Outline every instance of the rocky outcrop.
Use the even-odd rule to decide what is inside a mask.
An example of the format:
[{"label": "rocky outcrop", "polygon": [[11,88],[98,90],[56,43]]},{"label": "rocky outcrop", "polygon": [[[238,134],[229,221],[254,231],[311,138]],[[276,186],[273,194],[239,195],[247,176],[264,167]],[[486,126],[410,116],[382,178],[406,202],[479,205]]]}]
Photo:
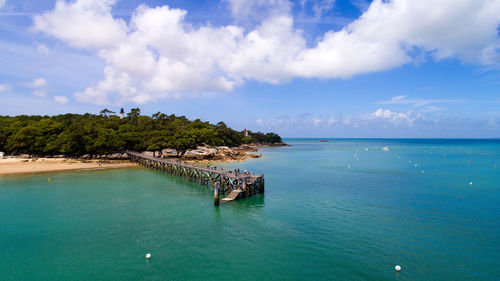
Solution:
[{"label": "rocky outcrop", "polygon": [[163,149],[162,151],[155,153],[148,151],[142,152],[146,155],[153,156],[154,153],[158,157],[180,159],[188,161],[221,161],[244,160],[250,158],[257,158],[262,156],[259,154],[249,153],[252,152],[257,152],[258,150],[255,146],[249,145],[240,145],[242,146],[232,148],[225,146],[210,147],[208,146],[199,146],[195,149],[188,150],[179,158],[176,149]]},{"label": "rocky outcrop", "polygon": [[188,150],[183,156],[183,158],[188,159],[199,159],[197,160],[205,159],[209,159],[216,156],[219,152],[219,149],[217,148],[204,147],[198,146],[196,149],[192,150]]},{"label": "rocky outcrop", "polygon": [[177,157],[178,153],[175,149],[163,149],[161,152],[161,157]]}]

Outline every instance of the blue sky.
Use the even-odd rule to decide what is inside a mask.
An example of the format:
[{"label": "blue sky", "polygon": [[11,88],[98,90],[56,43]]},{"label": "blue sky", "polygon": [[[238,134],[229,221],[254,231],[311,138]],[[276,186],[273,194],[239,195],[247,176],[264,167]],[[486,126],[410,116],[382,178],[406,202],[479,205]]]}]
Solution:
[{"label": "blue sky", "polygon": [[495,0],[419,1],[400,0],[386,1],[342,0],[303,1],[271,0],[174,1],[98,0],[57,1],[24,1],[0,0],[0,115],[82,113],[97,113],[104,108],[113,109],[139,107],[145,115],[159,111],[216,122],[223,121],[235,128],[277,132],[286,137],[500,137],[500,2]]}]

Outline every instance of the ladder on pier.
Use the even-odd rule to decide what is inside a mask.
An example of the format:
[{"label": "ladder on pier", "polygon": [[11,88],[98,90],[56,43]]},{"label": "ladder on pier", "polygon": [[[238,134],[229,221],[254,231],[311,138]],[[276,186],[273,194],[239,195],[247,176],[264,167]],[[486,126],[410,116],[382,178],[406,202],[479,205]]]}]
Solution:
[{"label": "ladder on pier", "polygon": [[222,201],[229,202],[234,200],[237,199],[238,195],[242,192],[244,191],[240,189],[238,189],[236,190],[231,191],[231,192],[227,197],[222,199]]}]

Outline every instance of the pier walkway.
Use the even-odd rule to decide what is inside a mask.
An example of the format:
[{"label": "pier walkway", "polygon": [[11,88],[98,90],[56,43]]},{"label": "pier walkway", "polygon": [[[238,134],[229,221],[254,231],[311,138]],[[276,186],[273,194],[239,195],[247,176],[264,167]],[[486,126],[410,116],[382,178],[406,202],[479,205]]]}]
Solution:
[{"label": "pier walkway", "polygon": [[220,168],[211,166],[202,166],[189,163],[182,161],[178,161],[155,157],[132,151],[126,151],[130,160],[143,166],[152,168],[173,175],[186,178],[192,181],[207,185],[214,187],[214,203],[217,205],[219,201],[219,196],[225,197],[223,201],[230,201],[254,195],[255,194],[264,192],[264,174],[256,176],[249,173],[238,173],[234,171],[224,170]]}]

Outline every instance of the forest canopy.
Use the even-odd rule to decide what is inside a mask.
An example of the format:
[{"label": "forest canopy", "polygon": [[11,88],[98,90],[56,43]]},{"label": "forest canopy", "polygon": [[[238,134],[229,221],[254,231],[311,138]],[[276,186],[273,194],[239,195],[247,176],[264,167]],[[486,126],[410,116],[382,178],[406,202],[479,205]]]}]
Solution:
[{"label": "forest canopy", "polygon": [[159,112],[149,116],[141,115],[140,108],[134,108],[122,118],[106,108],[98,114],[68,114],[53,116],[32,116],[22,115],[13,117],[5,116],[0,116],[0,150],[10,154],[29,154],[41,156],[54,155],[80,156],[85,154],[96,155],[109,154],[128,150],[141,151],[156,151],[167,148],[174,148],[181,154],[189,149],[193,149],[200,145],[236,147],[242,144],[255,143],[278,143],[282,141],[280,136],[274,133],[249,132],[246,138],[244,132],[234,131],[221,121],[215,125],[197,119],[192,121],[183,116],[169,115]]}]

